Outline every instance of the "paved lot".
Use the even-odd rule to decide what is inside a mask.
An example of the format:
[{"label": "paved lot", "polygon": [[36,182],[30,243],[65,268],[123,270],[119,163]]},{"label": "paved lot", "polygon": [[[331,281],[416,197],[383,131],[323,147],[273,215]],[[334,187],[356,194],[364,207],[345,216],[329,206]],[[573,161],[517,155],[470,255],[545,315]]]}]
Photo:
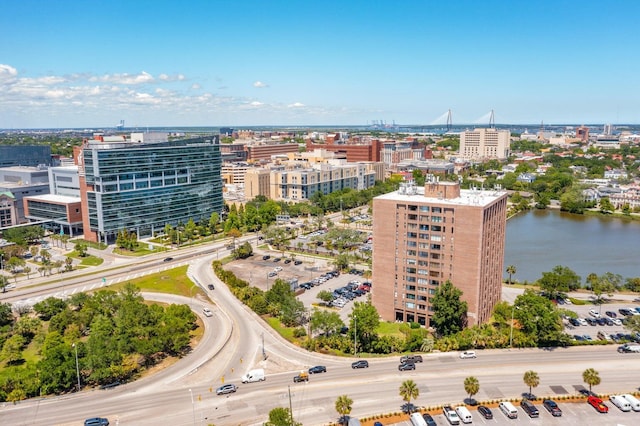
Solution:
[{"label": "paved lot", "polygon": [[[623,325],[618,326],[614,325],[610,326],[606,325],[591,325],[573,326],[567,321],[565,321],[565,331],[570,335],[587,335],[591,336],[593,340],[598,340],[597,335],[599,331],[609,334],[616,333],[624,333],[628,335],[629,331],[625,329]],[[594,308],[597,311],[601,311],[600,315],[605,317],[605,311],[612,311],[616,313],[618,319],[622,319],[625,317],[618,313],[618,309],[627,307],[634,308],[639,305],[634,302],[610,303],[601,305],[601,308],[590,304],[586,305],[563,305],[562,308],[571,310],[577,313],[580,318],[586,318],[590,316],[589,311]]]},{"label": "paved lot", "polygon": [[[474,425],[560,425],[575,426],[596,425],[629,426],[640,424],[640,412],[622,412],[607,400],[606,404],[609,408],[609,412],[606,414],[599,413],[592,407],[585,402],[565,403],[558,401],[558,404],[563,412],[563,417],[553,417],[543,408],[541,402],[534,403],[540,412],[539,418],[529,418],[526,414],[519,406],[519,404],[515,404],[518,411],[518,419],[508,419],[497,407],[492,409],[494,417],[492,420],[486,420],[480,415],[475,410],[471,411]],[[433,417],[438,425],[450,425],[441,413]],[[383,422],[384,425],[407,426],[412,426],[409,420],[398,423],[388,424]]]}]

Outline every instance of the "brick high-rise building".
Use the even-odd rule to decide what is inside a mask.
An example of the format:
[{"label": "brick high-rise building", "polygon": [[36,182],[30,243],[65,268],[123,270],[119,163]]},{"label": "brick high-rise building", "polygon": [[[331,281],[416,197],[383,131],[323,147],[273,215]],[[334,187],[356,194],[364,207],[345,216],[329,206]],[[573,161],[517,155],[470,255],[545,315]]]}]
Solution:
[{"label": "brick high-rise building", "polygon": [[391,321],[416,322],[426,326],[430,325],[429,318],[433,314],[431,300],[436,293],[439,285],[448,280],[463,292],[462,299],[468,303],[468,325],[486,322],[500,298],[504,257],[507,194],[501,191],[461,190],[458,183],[442,182],[433,177],[421,189],[410,182],[402,185],[398,191],[376,197],[373,201],[373,278],[372,301],[383,320]]}]

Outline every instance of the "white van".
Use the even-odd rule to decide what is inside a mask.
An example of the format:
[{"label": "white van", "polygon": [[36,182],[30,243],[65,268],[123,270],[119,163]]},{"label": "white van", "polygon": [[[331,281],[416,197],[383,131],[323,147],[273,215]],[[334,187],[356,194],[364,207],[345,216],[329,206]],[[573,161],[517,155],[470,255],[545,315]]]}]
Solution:
[{"label": "white van", "polygon": [[508,401],[504,401],[499,403],[499,407],[500,409],[508,418],[513,419],[517,419],[518,415],[518,413],[514,405]]},{"label": "white van", "polygon": [[264,369],[253,369],[255,370],[251,370],[245,374],[242,378],[242,383],[248,383],[262,381],[266,380]]},{"label": "white van", "polygon": [[613,395],[609,397],[609,398],[612,403],[622,411],[625,412],[631,411],[631,405],[627,399],[621,395]]},{"label": "white van", "polygon": [[629,403],[633,411],[640,411],[640,402],[637,398],[630,394],[625,394],[621,396],[624,397]]},{"label": "white van", "polygon": [[455,408],[455,410],[459,417],[462,423],[469,424],[467,423],[472,423],[472,417],[470,411],[464,406],[459,406]]},{"label": "white van", "polygon": [[412,426],[427,426],[427,424],[423,417],[421,413],[416,412],[411,414],[410,419]]}]

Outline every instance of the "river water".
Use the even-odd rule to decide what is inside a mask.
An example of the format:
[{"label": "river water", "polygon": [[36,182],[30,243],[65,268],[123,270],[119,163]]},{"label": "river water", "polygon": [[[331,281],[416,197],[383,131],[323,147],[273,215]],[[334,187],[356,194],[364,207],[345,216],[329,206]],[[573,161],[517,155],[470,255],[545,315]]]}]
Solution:
[{"label": "river water", "polygon": [[[508,219],[506,230],[505,266],[514,265],[517,271],[513,279],[522,282],[534,282],[542,276],[542,272],[550,271],[556,265],[567,266],[579,275],[584,283],[586,276],[591,273],[601,274],[608,272],[619,274],[624,278],[640,277],[640,221],[634,221],[607,217],[575,215],[552,210],[533,210]],[[504,271],[505,278],[509,275]]]}]

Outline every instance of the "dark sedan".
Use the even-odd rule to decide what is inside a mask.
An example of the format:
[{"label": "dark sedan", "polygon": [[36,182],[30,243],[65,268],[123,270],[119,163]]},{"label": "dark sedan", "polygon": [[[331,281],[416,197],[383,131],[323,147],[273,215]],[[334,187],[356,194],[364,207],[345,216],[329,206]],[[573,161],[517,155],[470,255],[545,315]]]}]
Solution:
[{"label": "dark sedan", "polygon": [[492,419],[493,417],[492,411],[487,407],[483,405],[479,405],[477,411],[486,419]]},{"label": "dark sedan", "polygon": [[416,368],[414,363],[407,362],[399,365],[398,368],[399,371],[404,371],[415,370],[415,368]]},{"label": "dark sedan", "polygon": [[423,418],[427,426],[437,426],[437,424],[434,419],[430,414],[426,413],[424,415],[423,413]]},{"label": "dark sedan", "polygon": [[327,370],[325,366],[315,366],[313,367],[312,367],[308,370],[309,374],[313,374],[322,373],[326,372]]}]

